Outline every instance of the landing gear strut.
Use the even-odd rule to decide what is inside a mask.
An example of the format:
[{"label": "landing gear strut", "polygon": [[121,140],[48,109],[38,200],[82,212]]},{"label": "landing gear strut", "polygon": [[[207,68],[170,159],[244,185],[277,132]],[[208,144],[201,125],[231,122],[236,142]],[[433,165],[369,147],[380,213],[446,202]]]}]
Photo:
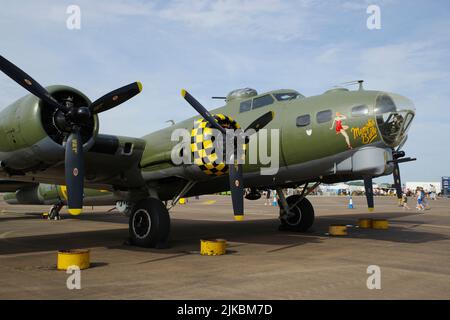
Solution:
[{"label": "landing gear strut", "polygon": [[138,246],[144,247],[163,248],[167,248],[170,228],[170,217],[168,211],[161,200],[153,198],[147,198],[136,203],[132,210],[129,220],[129,234],[131,243]]},{"label": "landing gear strut", "polygon": [[52,206],[49,212],[48,217],[49,220],[60,220],[60,211],[64,205],[64,202],[60,200],[57,203]]}]

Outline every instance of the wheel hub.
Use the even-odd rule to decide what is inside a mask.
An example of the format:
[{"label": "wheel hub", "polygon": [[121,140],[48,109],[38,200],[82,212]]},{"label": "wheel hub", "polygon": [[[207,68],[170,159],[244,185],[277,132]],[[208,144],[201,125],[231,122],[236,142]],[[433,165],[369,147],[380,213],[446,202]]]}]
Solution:
[{"label": "wheel hub", "polygon": [[149,213],[146,210],[140,209],[134,214],[133,221],[133,230],[136,236],[141,239],[146,237],[149,233],[151,228],[151,221]]},{"label": "wheel hub", "polygon": [[296,207],[291,208],[289,212],[284,215],[284,219],[288,225],[295,226],[299,224],[302,218],[301,210],[296,206]]}]

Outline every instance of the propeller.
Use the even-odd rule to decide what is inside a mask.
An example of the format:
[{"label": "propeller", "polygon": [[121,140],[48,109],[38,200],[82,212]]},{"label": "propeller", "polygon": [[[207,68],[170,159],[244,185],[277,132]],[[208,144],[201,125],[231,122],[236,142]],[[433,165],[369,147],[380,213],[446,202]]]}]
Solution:
[{"label": "propeller", "polygon": [[[392,175],[394,178],[394,184],[395,192],[397,195],[397,199],[400,201],[402,198],[403,194],[401,177],[400,176],[400,167],[398,163],[399,162],[394,162],[394,172],[393,170]],[[403,157],[405,155],[404,151],[403,153]],[[395,153],[394,156],[395,158]]]},{"label": "propeller", "polygon": [[401,150],[400,150],[404,145],[405,144],[408,137],[407,135],[402,141],[396,150],[393,150],[392,154],[393,156],[393,160],[389,161],[394,165],[393,175],[394,181],[394,186],[396,190],[396,194],[399,202],[400,204],[403,194],[402,186],[401,181],[400,168],[399,164],[405,162],[414,161],[417,159],[415,158],[405,157],[405,152]]},{"label": "propeller", "polygon": [[243,220],[244,214],[244,199],[243,176],[243,165],[238,162],[234,153],[229,162],[229,180],[232,202],[233,209],[234,215],[235,220],[239,221]]},{"label": "propeller", "polygon": [[65,157],[65,173],[68,198],[68,206],[70,214],[80,214],[81,212],[83,200],[84,178],[84,162],[81,136],[79,127],[75,127],[68,137],[66,142]]},{"label": "propeller", "polygon": [[[238,141],[244,141],[244,144],[248,142],[250,135],[256,132],[264,127],[274,119],[274,112],[269,111],[258,118],[249,125],[244,131],[239,133],[243,139],[238,139],[237,135],[234,138],[234,151],[227,160],[229,167],[229,182],[232,200],[233,209],[235,220],[243,220],[244,210],[244,198],[243,175],[243,165],[238,160]],[[212,127],[220,131],[223,135],[225,140],[226,134],[226,129],[221,126],[203,105],[194,98],[190,93],[183,89],[181,95]]]},{"label": "propeller", "polygon": [[374,203],[373,184],[372,177],[367,176],[363,178],[364,182],[365,192],[368,208],[368,211],[371,212],[374,210]]},{"label": "propeller", "polygon": [[64,134],[67,138],[65,145],[65,177],[68,195],[68,209],[70,214],[80,214],[82,210],[83,200],[84,178],[85,174],[82,136],[80,132],[81,127],[85,126],[93,114],[97,114],[113,108],[121,104],[141,92],[143,85],[139,82],[134,82],[118,89],[114,90],[98,99],[89,105],[85,106],[75,106],[73,102],[69,99],[61,102],[52,97],[48,91],[21,69],[0,55],[0,70],[32,94],[43,101],[49,106],[55,109],[55,124]]}]

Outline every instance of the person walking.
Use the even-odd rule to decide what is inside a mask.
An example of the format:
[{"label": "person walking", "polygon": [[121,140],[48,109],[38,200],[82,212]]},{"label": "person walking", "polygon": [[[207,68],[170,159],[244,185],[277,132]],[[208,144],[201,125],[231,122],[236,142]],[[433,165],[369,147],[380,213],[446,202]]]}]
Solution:
[{"label": "person walking", "polygon": [[406,209],[409,210],[411,209],[407,204],[408,199],[406,194],[404,192],[402,195],[402,205],[404,211]]},{"label": "person walking", "polygon": [[420,211],[425,209],[423,205],[423,201],[422,194],[420,187],[417,187],[416,189],[416,193],[415,195],[417,199],[416,209]]},{"label": "person walking", "polygon": [[428,195],[423,188],[422,186],[421,188],[422,204],[423,210],[427,209],[428,211],[430,208],[430,206],[428,201],[427,196]]},{"label": "person walking", "polygon": [[271,192],[269,188],[266,192],[266,196],[265,205],[270,205],[271,203]]},{"label": "person walking", "polygon": [[436,187],[434,185],[430,184],[430,199],[432,200],[436,200]]}]

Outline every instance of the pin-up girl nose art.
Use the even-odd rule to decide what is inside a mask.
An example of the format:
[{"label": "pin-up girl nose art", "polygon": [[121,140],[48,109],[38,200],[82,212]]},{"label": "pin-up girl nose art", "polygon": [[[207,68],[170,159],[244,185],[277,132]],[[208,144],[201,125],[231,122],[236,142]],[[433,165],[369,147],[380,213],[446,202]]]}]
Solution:
[{"label": "pin-up girl nose art", "polygon": [[335,125],[335,128],[336,134],[340,134],[344,137],[346,142],[349,149],[352,149],[352,146],[351,146],[349,137],[346,131],[346,130],[350,128],[346,125],[343,125],[342,121],[347,119],[347,117],[339,112],[336,112],[336,115],[331,128],[330,127],[330,131]]}]

